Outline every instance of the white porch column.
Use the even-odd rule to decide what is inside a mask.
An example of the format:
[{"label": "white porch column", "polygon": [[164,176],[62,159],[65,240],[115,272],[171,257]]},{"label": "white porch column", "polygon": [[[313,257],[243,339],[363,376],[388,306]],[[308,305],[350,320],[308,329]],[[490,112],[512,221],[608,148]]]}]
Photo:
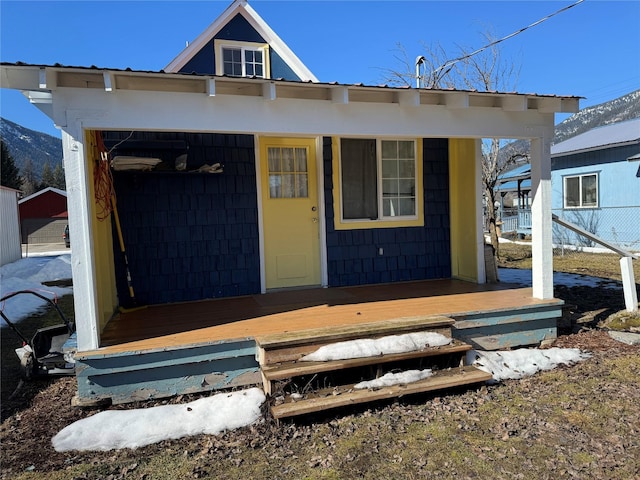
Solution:
[{"label": "white porch column", "polygon": [[541,299],[553,299],[553,266],[552,233],[551,184],[550,135],[531,139],[531,155],[530,159],[532,183],[532,275],[533,297]]},{"label": "white porch column", "polygon": [[93,260],[93,248],[90,203],[88,181],[89,177],[84,145],[82,128],[78,126],[73,136],[67,131],[62,130],[64,161],[71,242],[71,260],[73,280],[75,319],[78,351],[85,351],[99,348],[99,342],[95,272]]}]

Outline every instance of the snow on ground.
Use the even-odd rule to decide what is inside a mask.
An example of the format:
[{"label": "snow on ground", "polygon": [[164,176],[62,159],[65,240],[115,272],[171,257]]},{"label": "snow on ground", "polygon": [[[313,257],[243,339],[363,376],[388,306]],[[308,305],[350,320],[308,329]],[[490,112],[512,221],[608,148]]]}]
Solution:
[{"label": "snow on ground", "polygon": [[592,355],[577,349],[549,348],[551,349],[520,349],[512,351],[503,351],[487,352],[475,350],[470,350],[467,354],[467,363],[473,365],[482,370],[493,375],[493,381],[500,381],[506,379],[518,379],[535,374],[540,371],[555,369],[559,364],[572,365],[588,358]]},{"label": "snow on ground", "polygon": [[108,450],[126,448],[133,449],[165,440],[200,434],[215,434],[255,423],[261,416],[261,405],[266,400],[263,392],[259,387],[230,393],[222,393],[210,397],[202,398],[186,404],[160,406],[142,409],[104,411],[76,422],[66,427],[53,437],[52,443],[56,451],[85,450]]},{"label": "snow on ground", "polygon": [[354,389],[370,389],[379,388],[401,384],[406,384],[418,381],[432,376],[433,374],[432,369],[425,369],[423,370],[409,370],[395,373],[390,372],[376,379],[369,381],[363,381],[354,385]]},{"label": "snow on ground", "polygon": [[[44,286],[43,282],[68,279],[72,278],[70,255],[66,253],[58,256],[35,256],[21,259],[15,262],[0,267],[0,299],[9,294],[21,290],[33,290],[42,295],[51,299],[72,293],[72,287],[54,287]],[[15,323],[37,312],[46,305],[45,301],[33,295],[22,294],[11,298],[0,304],[0,308],[11,322]],[[6,325],[3,320],[0,324],[3,329]]]},{"label": "snow on ground", "polygon": [[[254,388],[232,393],[222,393],[186,404],[161,406],[143,409],[104,411],[67,426],[51,440],[56,451],[81,450],[108,450],[124,448],[135,448],[165,440],[200,434],[214,434],[252,424],[259,420],[261,407],[266,398],[260,388]],[[560,364],[572,364],[588,358],[590,354],[574,349],[553,348],[548,350],[524,349],[508,352],[489,352],[473,351],[469,354],[468,361],[493,375],[496,381],[508,378],[517,378],[554,368]],[[0,297],[18,290],[32,289],[51,298],[73,292],[71,287],[45,287],[42,282],[71,278],[70,254],[51,256],[34,256],[0,267]],[[451,339],[435,333],[423,333],[391,336],[375,340],[362,340],[328,345],[307,356],[306,360],[323,361],[413,351],[427,346],[447,345]],[[32,295],[19,295],[8,300],[0,307],[10,320],[17,322],[41,309],[45,302]],[[431,370],[391,373],[371,382],[362,382],[358,388],[373,388],[408,383],[431,376]],[[602,280],[581,275],[555,274],[554,281],[559,284],[572,285],[602,286]],[[500,269],[501,281],[531,285],[531,270]],[[617,282],[610,282],[613,287],[619,287]]]},{"label": "snow on ground", "polygon": [[318,350],[301,358],[302,361],[330,361],[357,358],[363,358],[388,354],[402,353],[421,350],[426,347],[444,346],[450,343],[451,339],[440,334],[432,332],[418,332],[408,334],[387,336],[376,339],[360,339],[330,344],[319,348]]},{"label": "snow on ground", "polygon": [[[618,289],[622,289],[622,284],[618,281],[585,275],[560,272],[554,272],[553,278],[554,280],[554,285],[563,285],[568,287],[579,286],[596,287]],[[499,278],[501,282],[519,284],[525,286],[532,286],[532,271],[523,269],[499,268]]]}]

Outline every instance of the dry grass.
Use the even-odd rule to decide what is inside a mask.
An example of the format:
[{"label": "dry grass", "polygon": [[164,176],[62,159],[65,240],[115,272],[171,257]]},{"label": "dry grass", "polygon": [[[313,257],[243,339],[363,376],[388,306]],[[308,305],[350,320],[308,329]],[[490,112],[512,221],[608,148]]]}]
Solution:
[{"label": "dry grass", "polygon": [[[559,252],[554,252],[553,263],[554,271],[587,275],[617,280],[621,282],[620,261],[620,256],[616,254],[590,253],[579,251],[565,251],[563,255]],[[532,268],[532,261],[531,246],[513,243],[501,243],[500,246],[498,263],[500,267],[528,269]],[[640,284],[640,265],[634,261],[634,274],[637,284]]]}]

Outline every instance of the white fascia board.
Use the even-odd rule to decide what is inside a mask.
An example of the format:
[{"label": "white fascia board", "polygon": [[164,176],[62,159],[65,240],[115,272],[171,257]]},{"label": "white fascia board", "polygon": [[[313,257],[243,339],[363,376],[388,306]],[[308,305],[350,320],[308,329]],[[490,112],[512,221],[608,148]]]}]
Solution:
[{"label": "white fascia board", "polygon": [[395,103],[350,102],[346,104],[335,104],[330,100],[315,100],[278,97],[272,101],[265,102],[262,96],[227,95],[217,94],[204,103],[200,93],[164,93],[122,90],[115,96],[98,89],[65,89],[57,90],[53,103],[61,114],[72,111],[84,118],[84,125],[94,128],[114,129],[182,131],[290,135],[367,135],[403,137],[490,138],[531,138],[553,127],[553,114],[542,114],[536,110],[524,112],[505,112],[500,109],[476,107],[452,110],[443,106],[424,105],[403,107]]},{"label": "white fascia board", "polygon": [[265,40],[276,53],[283,59],[302,81],[318,82],[318,80],[285,43],[245,0],[236,0],[200,35],[171,62],[165,68],[165,72],[177,72],[199,51],[239,12],[248,22]]}]

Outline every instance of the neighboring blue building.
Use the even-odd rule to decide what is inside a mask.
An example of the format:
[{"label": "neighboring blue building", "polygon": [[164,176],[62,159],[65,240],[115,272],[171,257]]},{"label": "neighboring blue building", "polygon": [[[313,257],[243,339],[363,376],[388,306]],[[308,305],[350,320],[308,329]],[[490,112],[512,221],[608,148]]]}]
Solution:
[{"label": "neighboring blue building", "polygon": [[[552,166],[552,210],[554,214],[591,232],[602,239],[626,249],[640,250],[640,130],[640,118],[596,128],[552,146],[551,150]],[[567,244],[586,245],[585,240],[570,232],[558,233],[554,241]]]}]

